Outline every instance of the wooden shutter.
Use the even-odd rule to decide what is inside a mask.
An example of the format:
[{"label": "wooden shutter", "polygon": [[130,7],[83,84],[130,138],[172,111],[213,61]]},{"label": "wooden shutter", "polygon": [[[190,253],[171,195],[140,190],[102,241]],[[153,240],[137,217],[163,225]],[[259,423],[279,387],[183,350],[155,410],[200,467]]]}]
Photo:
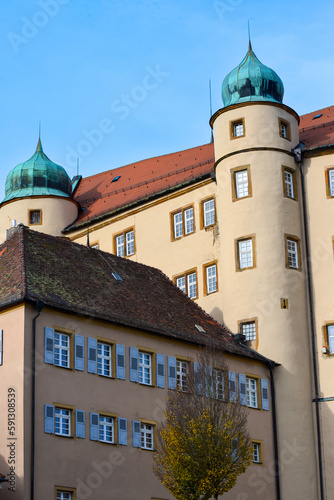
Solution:
[{"label": "wooden shutter", "polygon": [[124,345],[116,344],[116,377],[119,379],[125,380],[125,347]]},{"label": "wooden shutter", "polygon": [[138,421],[133,421],[133,428],[132,443],[133,447],[137,447],[140,448],[141,446],[141,423]]},{"label": "wooden shutter", "polygon": [[44,359],[45,363],[54,364],[54,329],[47,327],[45,327],[45,336],[44,355]]},{"label": "wooden shutter", "polygon": [[99,439],[99,414],[95,413],[90,413],[90,440],[98,441]]},{"label": "wooden shutter", "polygon": [[168,356],[168,388],[171,389],[176,389],[176,358],[171,356]]},{"label": "wooden shutter", "polygon": [[93,338],[88,338],[87,341],[88,345],[87,364],[87,372],[92,373],[96,374],[97,372],[97,340]]},{"label": "wooden shutter", "polygon": [[202,364],[197,362],[194,362],[194,381],[195,389],[196,393],[200,395],[202,394],[203,386],[203,379],[202,374],[203,376],[202,369]]},{"label": "wooden shutter", "polygon": [[119,444],[123,445],[127,445],[127,419],[123,418],[119,418],[118,421],[118,440]]},{"label": "wooden shutter", "polygon": [[75,432],[76,437],[81,438],[85,438],[85,412],[80,410],[76,410],[75,412],[76,422],[76,434]]},{"label": "wooden shutter", "polygon": [[239,383],[239,394],[240,404],[246,406],[247,404],[246,384],[246,375],[242,374],[240,374],[238,375]]},{"label": "wooden shutter", "polygon": [[54,432],[54,406],[50,405],[45,405],[44,408],[44,432],[53,434]]},{"label": "wooden shutter", "polygon": [[165,356],[161,354],[156,354],[156,372],[157,370],[156,377],[156,383],[157,387],[161,388],[165,388]]},{"label": "wooden shutter", "polygon": [[77,335],[76,333],[75,338],[75,369],[77,370],[84,371],[84,337],[81,335]]},{"label": "wooden shutter", "polygon": [[261,387],[262,405],[262,409],[265,410],[269,411],[269,401],[268,384],[268,380],[266,379],[261,379]]},{"label": "wooden shutter", "polygon": [[229,371],[229,400],[232,401],[236,401],[236,377],[235,372]]},{"label": "wooden shutter", "polygon": [[138,349],[136,348],[130,347],[130,381],[134,382],[138,382]]}]

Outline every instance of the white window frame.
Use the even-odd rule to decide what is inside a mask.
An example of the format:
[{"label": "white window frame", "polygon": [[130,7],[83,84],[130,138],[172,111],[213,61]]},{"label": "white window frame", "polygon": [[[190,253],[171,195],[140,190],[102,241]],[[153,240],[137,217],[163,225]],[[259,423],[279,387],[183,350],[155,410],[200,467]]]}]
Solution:
[{"label": "white window frame", "polygon": [[135,231],[131,230],[125,233],[126,239],[126,255],[129,256],[134,254],[134,232]]},{"label": "white window frame", "polygon": [[242,137],[244,134],[244,124],[242,120],[234,122],[233,123],[233,137]]},{"label": "white window frame", "polygon": [[234,172],[235,178],[235,186],[236,198],[239,199],[244,198],[249,196],[249,186],[248,173],[248,169],[241,169],[243,170],[238,170]]},{"label": "white window frame", "polygon": [[215,223],[215,216],[216,218],[215,211],[215,202],[214,198],[213,198],[203,202],[203,223],[204,227],[208,227],[214,225]]},{"label": "white window frame", "polygon": [[238,240],[238,253],[239,265],[239,269],[245,269],[254,267],[253,244],[253,240],[252,238],[248,238],[246,239]]},{"label": "white window frame", "polygon": [[56,500],[71,500],[72,498],[72,492],[67,491],[63,490],[57,490]]},{"label": "white window frame", "polygon": [[116,235],[115,238],[116,255],[120,257],[127,257],[133,255],[134,255],[135,251],[134,229],[129,229],[120,234]]},{"label": "white window frame", "polygon": [[242,323],[241,324],[241,333],[245,336],[245,340],[248,341],[252,341],[256,340],[256,322],[254,321],[250,321]]},{"label": "white window frame", "polygon": [[212,264],[205,267],[206,279],[206,291],[208,295],[217,291],[217,266],[216,264]]},{"label": "white window frame", "polygon": [[176,359],[176,374],[177,388],[183,392],[188,392],[188,383],[189,363],[186,361]]},{"label": "white window frame", "polygon": [[225,371],[214,368],[213,371],[213,381],[215,394],[214,395],[215,398],[220,400],[224,400],[224,389],[225,381],[224,376],[224,372]]},{"label": "white window frame", "polygon": [[197,272],[195,271],[191,271],[187,272],[183,275],[174,278],[176,286],[191,299],[196,299],[197,297]]},{"label": "white window frame", "polygon": [[257,379],[249,377],[246,377],[246,390],[247,402],[247,406],[251,408],[258,408],[257,384]]},{"label": "white window frame", "polygon": [[154,448],[154,426],[153,424],[141,423],[141,448],[144,449],[149,450],[153,450]]},{"label": "white window frame", "polygon": [[193,207],[187,208],[189,209],[184,210],[184,228],[185,236],[194,232],[194,216]]},{"label": "white window frame", "polygon": [[253,463],[260,463],[260,449],[261,447],[260,443],[257,443],[253,442],[252,444],[253,448],[252,453],[252,459]]},{"label": "white window frame", "polygon": [[55,435],[67,437],[71,437],[71,410],[63,408],[57,407],[55,409]]},{"label": "white window frame", "polygon": [[139,351],[138,356],[138,367],[139,379],[139,383],[145,385],[152,385],[152,354],[148,352],[143,351]]},{"label": "white window frame", "polygon": [[97,370],[99,375],[107,377],[112,377],[112,346],[109,344],[101,342],[97,342]]},{"label": "white window frame", "polygon": [[101,416],[99,413],[99,441],[102,442],[111,444],[115,443],[115,419],[114,417],[101,414]]},{"label": "white window frame", "polygon": [[331,197],[334,197],[334,169],[329,169],[328,172],[328,178],[329,192]]},{"label": "white window frame", "polygon": [[71,335],[55,331],[54,336],[54,364],[59,367],[68,368],[70,367],[70,336]]},{"label": "white window frame", "polygon": [[285,188],[286,196],[290,198],[294,199],[294,188],[293,173],[287,170],[284,170],[284,176]]},{"label": "white window frame", "polygon": [[124,257],[124,234],[123,234],[116,236],[115,241],[116,239],[116,255],[120,257]]},{"label": "white window frame", "polygon": [[326,327],[327,336],[328,350],[330,355],[334,354],[334,324],[327,324]]},{"label": "white window frame", "polygon": [[193,206],[188,206],[187,208],[181,209],[176,212],[172,213],[173,229],[173,239],[176,240],[182,237],[193,233],[195,229],[194,224],[194,210]]},{"label": "white window frame", "polygon": [[287,238],[286,242],[287,246],[288,263],[288,267],[294,269],[299,269],[298,254],[298,245],[297,241]]}]

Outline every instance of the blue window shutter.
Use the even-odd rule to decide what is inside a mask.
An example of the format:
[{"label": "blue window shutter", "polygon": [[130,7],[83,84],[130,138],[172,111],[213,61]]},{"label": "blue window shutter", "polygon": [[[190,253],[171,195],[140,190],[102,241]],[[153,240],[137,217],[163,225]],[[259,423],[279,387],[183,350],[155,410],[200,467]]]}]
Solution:
[{"label": "blue window shutter", "polygon": [[202,378],[202,364],[197,362],[194,362],[194,380],[195,390],[197,394],[201,395],[203,387],[202,388],[203,383]]},{"label": "blue window shutter", "polygon": [[212,366],[205,366],[205,384],[206,396],[212,398],[213,396],[213,370]]},{"label": "blue window shutter", "polygon": [[238,375],[239,383],[239,394],[240,404],[246,406],[247,404],[246,384],[246,375],[242,374],[240,374]]},{"label": "blue window shutter", "polygon": [[45,336],[44,355],[44,359],[45,363],[53,364],[54,362],[54,329],[47,327],[45,327]]},{"label": "blue window shutter", "polygon": [[165,388],[165,356],[157,353],[156,356],[156,373],[157,371],[156,378],[156,383],[157,387],[161,388]]},{"label": "blue window shutter", "polygon": [[50,405],[45,405],[44,408],[44,432],[53,434],[54,432],[54,406]]},{"label": "blue window shutter", "polygon": [[130,347],[130,381],[134,382],[138,382],[138,349],[136,348]]},{"label": "blue window shutter", "polygon": [[127,419],[123,418],[119,418],[118,421],[118,440],[119,444],[123,445],[127,445]]},{"label": "blue window shutter", "polygon": [[235,372],[229,371],[229,400],[235,402],[236,400],[236,377]]},{"label": "blue window shutter", "polygon": [[87,372],[92,373],[96,374],[97,372],[97,340],[93,338],[88,338],[88,344],[87,365]]},{"label": "blue window shutter", "polygon": [[176,358],[171,356],[168,356],[167,362],[168,366],[168,388],[171,389],[176,389]]},{"label": "blue window shutter", "polygon": [[124,345],[116,344],[116,377],[119,379],[125,380],[125,347]]},{"label": "blue window shutter", "polygon": [[94,413],[90,413],[90,440],[98,441],[99,439],[99,414]]},{"label": "blue window shutter", "polygon": [[138,421],[133,421],[133,428],[132,443],[133,447],[141,447],[141,423]]},{"label": "blue window shutter", "polygon": [[75,369],[77,370],[84,371],[84,337],[81,335],[77,335],[76,333],[75,338]]},{"label": "blue window shutter", "polygon": [[262,405],[262,409],[265,410],[269,411],[269,403],[268,384],[268,380],[266,379],[261,379],[261,387]]},{"label": "blue window shutter", "polygon": [[76,422],[76,434],[75,432],[76,437],[81,438],[85,438],[85,412],[80,410],[76,410],[75,412]]}]

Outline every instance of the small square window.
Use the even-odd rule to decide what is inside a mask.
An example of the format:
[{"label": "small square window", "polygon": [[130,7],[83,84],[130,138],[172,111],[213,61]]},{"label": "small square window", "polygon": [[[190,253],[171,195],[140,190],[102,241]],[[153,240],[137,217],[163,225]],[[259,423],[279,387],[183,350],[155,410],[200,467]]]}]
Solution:
[{"label": "small square window", "polygon": [[246,341],[251,341],[256,340],[256,328],[255,321],[250,321],[252,322],[249,322],[241,324],[241,331],[244,336]]},{"label": "small square window", "polygon": [[132,256],[135,252],[135,244],[134,229],[132,228],[123,232],[114,236],[114,249],[117,256],[124,257]]},{"label": "small square window", "polygon": [[29,210],[29,225],[41,225],[42,223],[42,210]]},{"label": "small square window", "polygon": [[175,278],[174,279],[175,284],[190,298],[192,299],[196,299],[197,297],[197,275],[196,271],[190,271],[182,275]]},{"label": "small square window", "polygon": [[290,124],[289,122],[279,118],[279,136],[290,141],[291,139],[291,129]]},{"label": "small square window", "polygon": [[245,135],[245,126],[244,119],[240,119],[230,122],[230,136],[232,139],[242,137],[246,136]]},{"label": "small square window", "polygon": [[254,253],[255,237],[247,237],[240,239],[236,240],[236,250],[237,266],[237,270],[240,271],[247,269],[255,268],[255,257]]}]

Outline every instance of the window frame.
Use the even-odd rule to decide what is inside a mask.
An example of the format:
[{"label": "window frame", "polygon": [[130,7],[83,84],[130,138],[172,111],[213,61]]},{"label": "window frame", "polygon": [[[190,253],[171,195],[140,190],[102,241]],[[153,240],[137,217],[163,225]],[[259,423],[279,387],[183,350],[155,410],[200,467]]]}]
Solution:
[{"label": "window frame", "polygon": [[[334,357],[334,321],[329,321],[324,324],[323,329],[324,346],[325,346],[327,351],[325,354],[329,357]],[[330,347],[331,343],[329,339],[330,338],[328,330],[328,329],[332,327],[333,329],[333,350],[331,351]]]},{"label": "window frame", "polygon": [[[214,293],[218,292],[218,270],[217,261],[213,261],[203,265],[203,282],[204,286],[203,287],[205,296],[211,295]],[[208,269],[214,267],[215,267],[215,279],[216,281],[215,290],[209,291],[209,284]]]},{"label": "window frame", "polygon": [[[253,446],[252,453],[252,463],[255,464],[259,465],[263,465],[263,444],[261,440],[251,440],[252,448]],[[258,446],[257,447],[258,453],[258,460],[255,461],[254,458],[254,445]]]},{"label": "window frame", "polygon": [[[230,170],[231,174],[232,196],[232,201],[234,202],[252,197],[252,190],[251,173],[250,164],[246,164],[248,165],[244,165],[233,168]],[[237,182],[237,178],[236,178],[238,173],[242,172],[243,171],[247,171],[248,193],[246,196],[238,196]]]},{"label": "window frame", "polygon": [[[140,448],[145,451],[155,451],[155,447],[157,440],[157,423],[154,421],[143,419],[139,419],[140,425]],[[150,426],[152,427],[151,431],[152,441],[152,447],[150,447],[142,446],[142,435],[143,427]]]},{"label": "window frame", "polygon": [[256,317],[252,317],[254,318],[250,318],[239,320],[238,323],[238,332],[243,335],[243,326],[246,325],[254,324],[255,332],[255,339],[246,339],[245,337],[245,342],[247,342],[250,347],[257,349],[259,340],[258,337],[258,318]]},{"label": "window frame", "polygon": [[[61,404],[54,403],[54,433],[53,431],[54,436],[60,437],[73,438],[75,435],[75,409],[73,406]],[[56,432],[56,414],[57,410],[61,410],[69,412],[69,433],[67,434],[60,432]]]},{"label": "window frame", "polygon": [[[245,124],[245,118],[243,117],[241,118],[235,119],[230,121],[229,123],[230,137],[231,140],[238,139],[242,137],[245,137],[246,133]],[[239,135],[236,135],[235,132],[235,127],[242,124],[243,129],[243,133]]]},{"label": "window frame", "polygon": [[[98,441],[102,443],[109,444],[117,444],[118,440],[117,431],[117,427],[118,419],[116,415],[104,412],[98,412],[99,418],[99,437]],[[103,427],[110,427],[112,428],[112,440],[102,439],[101,438],[101,418],[104,419],[111,419],[111,426],[109,426],[110,422],[107,422],[103,423]]]},{"label": "window frame", "polygon": [[[300,244],[300,240],[297,236],[288,234],[284,234],[285,246],[285,267],[292,270],[301,271],[302,269],[301,248]],[[295,244],[296,251],[295,253],[297,260],[297,266],[291,266],[290,263],[289,257],[290,251],[289,253],[288,243],[291,242]]]},{"label": "window frame", "polygon": [[54,490],[54,500],[59,500],[58,493],[70,493],[71,495],[70,500],[76,500],[76,490],[77,489],[68,487],[57,485],[55,485]]},{"label": "window frame", "polygon": [[[279,136],[282,138],[291,142],[291,126],[290,122],[282,118],[278,118]],[[283,134],[282,129],[283,125],[285,128],[286,132],[287,133]]]},{"label": "window frame", "polygon": [[[260,383],[260,379],[259,377],[252,374],[245,374],[246,376],[246,405],[248,408],[255,409],[261,409],[262,407],[261,388]],[[255,404],[256,402],[256,406],[249,404],[251,401],[251,394],[255,394],[256,398]],[[248,382],[250,381],[254,381],[255,383],[255,390],[250,390]]]},{"label": "window frame", "polygon": [[[138,380],[139,384],[147,386],[152,386],[154,378],[153,375],[154,356],[152,352],[142,349],[138,348]],[[146,377],[144,372],[142,370],[142,381],[141,378],[141,369],[143,370],[148,369],[149,377],[149,382],[146,382],[147,377]],[[141,361],[141,356],[148,356],[149,362],[149,364],[142,362]]]},{"label": "window frame", "polygon": [[[198,299],[198,285],[197,268],[193,268],[181,274],[179,274],[173,277],[173,281],[176,286],[192,300],[194,300]],[[189,295],[189,279],[188,279],[190,275],[195,275],[196,279],[196,296],[193,297]],[[183,290],[177,283],[177,281],[182,278],[184,278],[185,282],[185,289]]]},{"label": "window frame", "polygon": [[[28,224],[29,226],[33,226],[42,225],[43,223],[43,213],[42,209],[28,209]],[[32,219],[32,214],[36,212],[40,213],[39,214],[39,222],[34,222],[30,219]]]},{"label": "window frame", "polygon": [[[236,270],[237,272],[241,272],[252,269],[256,268],[256,255],[255,238],[255,234],[252,234],[235,239],[235,254]],[[240,249],[239,244],[245,241],[251,241],[252,249],[252,265],[250,266],[241,267],[240,264]]]},{"label": "window frame", "polygon": [[[204,230],[211,228],[217,223],[216,202],[215,196],[210,196],[205,198],[200,201],[200,229],[206,229]],[[206,217],[205,204],[209,202],[213,200],[214,206],[214,220],[211,224],[206,224],[205,217]]]},{"label": "window frame", "polygon": [[[282,165],[282,175],[283,189],[283,193],[284,197],[293,200],[297,201],[298,200],[297,181],[297,176],[296,172],[297,171],[292,168]],[[293,196],[290,196],[288,193],[287,185],[285,177],[286,172],[292,176],[292,181],[291,183],[293,192]]]},{"label": "window frame", "polygon": [[[114,255],[121,257],[126,258],[130,257],[136,254],[136,247],[135,230],[134,226],[128,228],[123,231],[116,233],[113,236],[113,251]],[[131,253],[128,252],[128,246],[127,235],[129,234],[132,233],[133,235],[133,248],[133,252]],[[118,250],[119,246],[117,241],[121,236],[123,239],[123,251],[124,255],[121,255]]]},{"label": "window frame", "polygon": [[[325,168],[325,181],[326,191],[326,195],[328,199],[334,198],[334,170],[334,166],[330,166]],[[333,174],[333,178],[332,180],[333,182],[331,182],[331,177]],[[333,188],[331,188],[331,185],[333,185]]]},{"label": "window frame", "polygon": [[[177,241],[196,232],[196,228],[195,221],[195,213],[194,204],[189,204],[185,206],[174,211],[170,212],[171,236],[171,241]],[[179,215],[181,213],[181,224],[182,222],[181,234],[178,236],[176,236],[175,216]],[[192,231],[186,232],[187,222],[186,217],[186,213],[190,210],[192,210]]]},{"label": "window frame", "polygon": [[[116,378],[116,343],[113,341],[108,340],[103,338],[96,338],[96,357],[97,375],[108,378]],[[109,346],[110,350],[110,375],[107,375],[103,373],[99,373],[99,358],[102,356],[99,356],[99,345]]]},{"label": "window frame", "polygon": [[[182,392],[183,392],[187,393],[189,389],[188,382],[189,382],[190,370],[190,363],[188,359],[177,357],[176,360],[176,388]],[[185,372],[182,370],[182,366],[186,366],[186,370]]]}]

